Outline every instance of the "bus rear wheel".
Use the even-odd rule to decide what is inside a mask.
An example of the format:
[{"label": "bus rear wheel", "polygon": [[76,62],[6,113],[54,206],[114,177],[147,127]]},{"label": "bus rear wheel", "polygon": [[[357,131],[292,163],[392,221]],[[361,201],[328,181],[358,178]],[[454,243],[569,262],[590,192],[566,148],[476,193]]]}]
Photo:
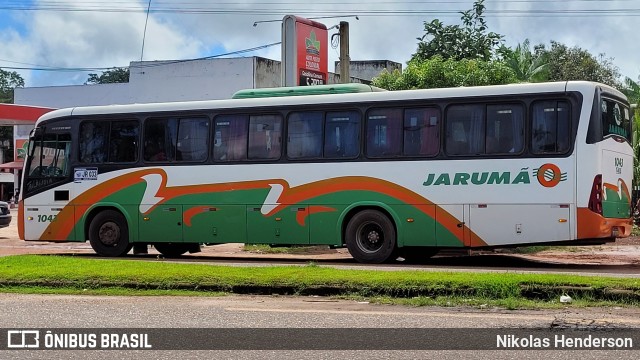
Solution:
[{"label": "bus rear wheel", "polygon": [[390,219],[380,211],[374,210],[363,210],[352,217],[346,228],[345,235],[345,241],[348,249],[353,258],[362,263],[381,263],[396,259],[396,233],[394,225]]},{"label": "bus rear wheel", "polygon": [[112,210],[104,210],[96,215],[92,220],[89,227],[89,240],[92,247],[97,254],[101,256],[117,257],[122,256],[129,252],[132,246],[129,242],[128,226],[125,217],[119,212]]},{"label": "bus rear wheel", "polygon": [[178,243],[154,243],[153,245],[155,249],[159,252],[164,256],[168,258],[174,258],[179,257],[186,253],[190,248],[190,244]]}]

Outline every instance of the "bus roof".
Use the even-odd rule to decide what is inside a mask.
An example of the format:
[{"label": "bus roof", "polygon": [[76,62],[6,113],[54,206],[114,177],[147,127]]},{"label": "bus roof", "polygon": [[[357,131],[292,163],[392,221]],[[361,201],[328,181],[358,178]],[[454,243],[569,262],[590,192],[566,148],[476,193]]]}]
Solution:
[{"label": "bus roof", "polygon": [[369,85],[358,83],[351,83],[347,84],[338,84],[324,85],[306,86],[284,87],[271,88],[249,89],[238,90],[232,97],[232,99],[255,98],[273,97],[294,96],[314,95],[337,94],[352,93],[377,92],[386,91],[386,90]]},{"label": "bus roof", "polygon": [[207,111],[221,109],[250,109],[258,107],[285,106],[325,104],[355,104],[365,102],[413,100],[460,98],[470,98],[488,96],[513,95],[544,93],[562,93],[568,91],[578,91],[584,93],[589,93],[599,87],[619,96],[625,98],[623,94],[614,89],[599,83],[583,81],[562,81],[562,82],[515,84],[487,86],[427,89],[357,93],[342,93],[319,95],[262,97],[254,98],[214,100],[176,102],[93,106],[70,108],[53,111],[42,116],[36,124],[49,119],[70,116],[81,116],[119,114],[134,114],[185,111]]}]

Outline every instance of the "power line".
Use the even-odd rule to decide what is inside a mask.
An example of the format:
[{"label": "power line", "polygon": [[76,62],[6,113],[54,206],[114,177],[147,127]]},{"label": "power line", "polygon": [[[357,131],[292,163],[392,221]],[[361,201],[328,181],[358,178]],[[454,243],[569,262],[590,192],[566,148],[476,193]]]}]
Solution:
[{"label": "power line", "polygon": [[149,16],[151,5],[151,1],[153,0],[149,0],[146,13],[146,17],[143,34],[142,44],[140,60],[141,61],[143,60],[144,50],[145,41],[146,37],[147,28]]},{"label": "power line", "polygon": [[[285,15],[294,12],[301,15],[320,16],[346,14],[357,14],[361,16],[383,17],[396,16],[423,16],[427,15],[448,16],[458,16],[463,9],[441,9],[437,10],[416,8],[417,4],[429,5],[438,4],[468,4],[468,0],[462,1],[397,1],[368,2],[366,10],[359,6],[355,8],[346,8],[345,5],[361,5],[361,3],[345,0],[344,2],[326,1],[314,2],[315,6],[328,5],[341,5],[340,9],[292,9],[290,5],[306,5],[290,1],[280,2],[273,1],[254,3],[247,3],[243,5],[256,5],[249,8],[236,6],[237,4],[228,2],[218,3],[182,2],[178,3],[158,1],[152,9],[142,7],[138,2],[98,1],[86,1],[81,4],[71,5],[67,2],[51,1],[42,1],[35,4],[25,4],[21,1],[11,1],[7,4],[0,6],[0,10],[15,11],[99,12],[104,13],[140,13],[149,12],[159,14],[165,13],[176,14],[216,15],[271,16]],[[485,9],[485,16],[492,17],[593,16],[640,16],[640,8],[618,8],[574,9],[570,8],[552,9],[501,9],[497,10]],[[580,3],[629,2],[635,0],[570,0],[559,3],[564,5]],[[536,3],[541,4],[558,3],[554,0],[505,0],[500,3]],[[373,9],[372,6],[392,4],[397,5],[411,5],[410,7],[400,8]],[[274,8],[274,6],[285,6],[281,9]],[[268,5],[265,9],[257,7]],[[234,5],[225,7],[220,5]]]},{"label": "power line", "polygon": [[[155,67],[173,64],[190,62],[210,59],[233,55],[238,55],[252,52],[264,49],[281,44],[281,41],[263,45],[255,47],[214,55],[189,59],[163,61],[135,64],[137,65],[102,67],[54,67],[43,65],[35,65],[32,67],[12,67],[0,66],[1,69],[18,70],[44,71],[59,72],[77,72],[102,71],[112,69],[115,67],[124,67],[132,69],[138,69]],[[18,62],[0,59],[2,61],[14,63],[18,63]]]},{"label": "power line", "polygon": [[[374,1],[372,0],[367,2],[367,6],[389,4],[397,5],[406,4],[448,4],[452,3],[463,4],[470,4],[471,0],[436,0]],[[5,4],[27,8],[38,8],[48,6],[65,6],[69,8],[77,8],[77,4],[71,4],[67,1],[44,0],[40,1],[36,4],[25,4],[23,0],[4,0]],[[215,5],[251,6],[256,5],[305,5],[305,3],[298,1],[269,1],[247,2],[242,3],[234,2],[226,2],[216,1]],[[106,4],[110,5],[119,4],[126,4],[133,7],[142,8],[138,0],[126,1],[112,0],[114,1],[83,1],[81,6],[98,6]],[[164,1],[160,0],[155,2],[156,6],[169,5],[212,5],[210,0],[194,1]],[[558,3],[558,0],[500,0],[498,1],[488,1],[484,4],[490,5],[496,3]],[[342,5],[349,4],[362,5],[362,0],[330,1],[318,0],[313,2],[314,5]],[[567,4],[570,3],[586,3],[635,2],[638,0],[566,0],[561,3]]]}]

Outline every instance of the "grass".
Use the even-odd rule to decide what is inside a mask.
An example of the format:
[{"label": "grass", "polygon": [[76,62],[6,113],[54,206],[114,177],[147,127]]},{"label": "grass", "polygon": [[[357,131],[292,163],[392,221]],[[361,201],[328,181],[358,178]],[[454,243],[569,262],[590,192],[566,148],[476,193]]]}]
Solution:
[{"label": "grass", "polygon": [[248,252],[264,254],[300,254],[307,253],[311,251],[316,251],[319,249],[326,249],[329,247],[327,246],[279,246],[273,247],[269,245],[261,244],[245,244],[242,250]]},{"label": "grass", "polygon": [[634,236],[640,236],[640,227],[634,224],[632,227],[632,230],[631,235]]},{"label": "grass", "polygon": [[620,305],[640,305],[640,279],[574,276],[570,275],[454,272],[397,271],[347,270],[325,267],[312,263],[306,266],[236,267],[194,264],[180,264],[162,261],[84,259],[76,257],[21,255],[0,258],[0,292],[124,295],[218,295],[222,293],[306,295],[326,295],[367,299],[376,302],[389,302],[413,305],[461,305],[480,306],[484,304],[509,308],[550,306],[563,294],[570,295],[576,304],[598,304],[605,302]]}]

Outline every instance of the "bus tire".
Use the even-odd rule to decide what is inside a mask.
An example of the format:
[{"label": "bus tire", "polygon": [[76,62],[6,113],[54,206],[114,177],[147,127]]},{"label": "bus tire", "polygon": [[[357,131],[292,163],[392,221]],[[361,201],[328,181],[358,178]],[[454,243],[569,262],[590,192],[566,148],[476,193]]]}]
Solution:
[{"label": "bus tire", "polygon": [[92,247],[97,254],[101,256],[115,257],[122,256],[129,252],[133,246],[129,242],[128,226],[125,218],[120,212],[112,210],[104,210],[96,215],[92,220],[89,227],[89,240]]},{"label": "bus tire", "polygon": [[393,222],[386,215],[379,211],[375,210],[364,210],[359,212],[351,218],[346,228],[345,235],[345,241],[348,249],[353,258],[362,263],[382,263],[388,261],[395,260],[396,256],[396,231]]},{"label": "bus tire", "polygon": [[156,250],[161,253],[164,257],[171,258],[176,258],[181,256],[187,252],[190,248],[191,244],[179,243],[154,243],[153,245]]}]

